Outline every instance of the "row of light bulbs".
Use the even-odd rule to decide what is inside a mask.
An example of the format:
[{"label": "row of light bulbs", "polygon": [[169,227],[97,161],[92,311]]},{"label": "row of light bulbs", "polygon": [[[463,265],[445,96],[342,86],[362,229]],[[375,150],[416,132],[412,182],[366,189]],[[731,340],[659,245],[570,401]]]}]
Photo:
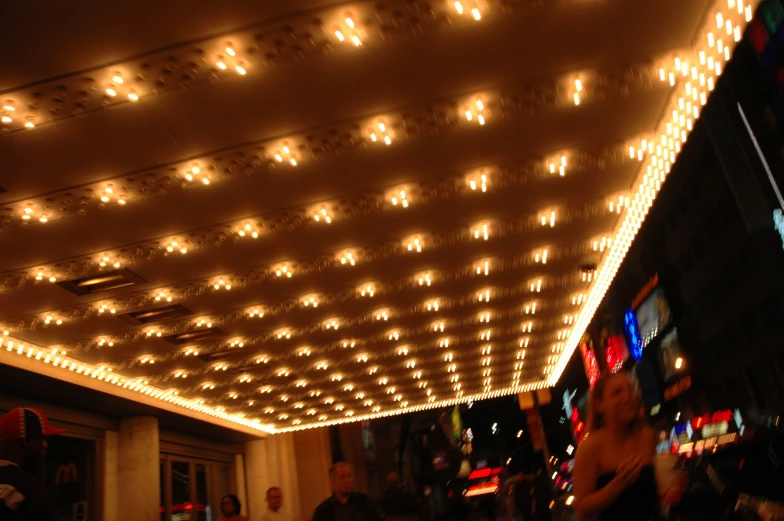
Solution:
[{"label": "row of light bulbs", "polygon": [[[110,73],[93,71],[92,75],[103,76],[110,75],[103,92],[107,100],[116,102],[123,99],[133,103],[140,100],[145,89],[131,85],[123,78],[123,74],[120,69],[133,69],[131,64],[116,64],[109,67]],[[222,45],[205,41],[200,45],[212,49],[212,62],[218,71],[226,71],[230,70],[243,77],[248,73],[249,61],[240,57],[238,52],[230,41]],[[363,43],[362,38],[368,34],[368,29],[377,30],[372,25],[361,30],[351,14],[347,13],[342,18],[332,29],[332,35],[337,43],[349,43],[355,47],[361,47]],[[482,19],[480,8],[487,9],[493,4],[488,3],[476,4],[464,7],[464,2],[456,1],[452,3],[453,12],[459,15],[469,14],[472,20],[477,21]],[[7,100],[3,108],[3,114],[0,118],[0,123],[7,125],[13,123],[16,110],[14,100]],[[36,127],[34,115],[27,115],[23,125],[24,129],[32,129]],[[335,19],[330,10],[319,15],[314,14],[313,18],[321,18],[326,17],[331,20]],[[379,33],[374,40],[381,42],[387,40]]]},{"label": "row of light bulbs", "polygon": [[[161,247],[165,253],[174,253],[187,254],[190,250],[190,241],[178,239],[164,241]],[[100,255],[94,262],[100,268],[111,267],[116,269],[122,266],[122,257],[120,253],[113,254],[108,252]],[[259,235],[257,226],[246,220],[233,231],[237,237],[244,237],[248,234],[256,239]],[[47,279],[53,283],[57,282],[58,277],[54,269],[40,267],[36,269],[35,280],[40,281]],[[334,216],[323,207],[313,215],[315,221],[331,223]],[[353,253],[345,252],[339,258],[342,265],[356,265],[356,259]],[[277,276],[292,277],[287,268],[284,264],[283,267],[275,270]],[[484,223],[477,228],[486,240],[489,236],[487,223]],[[405,198],[405,191],[400,190],[402,205],[407,208],[409,199]],[[415,237],[409,251],[415,248],[417,252],[422,250],[422,244],[416,245]],[[399,200],[394,196],[388,199],[393,205],[397,205]],[[555,215],[554,210],[549,213],[553,226]],[[476,230],[470,229],[471,233],[478,237]]]},{"label": "row of light bulbs", "polygon": [[[172,371],[173,377],[179,377],[185,374],[195,375],[210,372],[225,372],[230,366],[225,363],[218,363],[211,368],[188,372],[182,369]],[[326,371],[330,366],[328,360],[322,360],[313,366],[316,371]],[[356,356],[356,363],[366,363],[370,361],[370,353],[363,353]],[[395,349],[395,354],[399,356],[406,356],[410,354],[408,346],[403,346]],[[527,348],[531,337],[525,337],[519,340],[519,348]],[[341,373],[334,373],[330,378],[331,382],[341,381],[345,375]],[[254,379],[247,375],[243,375],[238,378],[239,383],[251,383]],[[286,368],[281,368],[276,371],[276,376],[287,376],[290,370]],[[443,356],[444,362],[452,362],[454,355],[450,352]],[[300,380],[296,382],[296,387],[305,387],[309,384],[307,380]],[[368,369],[367,374],[373,376],[378,370],[378,366],[374,366]],[[406,368],[414,368],[415,360],[406,360]],[[525,349],[517,352],[517,359],[521,360],[525,355]],[[568,331],[559,331],[558,339],[566,338]],[[206,382],[205,388],[214,389],[216,383]],[[457,366],[453,364],[447,367],[447,372],[453,372]],[[488,354],[490,349],[486,346],[482,348],[482,355]],[[150,363],[151,356],[146,356],[141,359],[145,363]],[[266,388],[261,392],[267,392],[271,389]],[[298,351],[309,350],[308,348],[303,348]],[[462,344],[465,340],[461,340],[457,343]],[[223,385],[230,383],[224,380]],[[564,345],[559,341],[559,346]],[[268,358],[264,357],[267,362]]]},{"label": "row of light bulbs", "polygon": [[[232,281],[235,277],[226,275],[218,277],[206,283],[214,290],[231,290],[233,286]],[[153,291],[152,300],[156,302],[172,302],[175,297],[176,293],[174,288],[164,288]],[[276,277],[291,278],[294,272],[287,264],[283,263],[273,267],[272,271]],[[421,251],[424,247],[424,239],[404,240],[404,251]],[[108,311],[112,314],[116,314],[117,310],[122,308],[120,304],[103,302],[98,305],[97,311],[99,315]],[[337,253],[339,265],[356,264],[357,256],[350,252]],[[433,273],[426,272],[414,276],[416,284],[423,286],[430,286],[433,281]],[[358,290],[362,297],[375,295],[375,289],[372,284],[364,284]],[[543,261],[545,265],[549,251],[545,249],[541,253],[534,253],[535,262]],[[485,274],[489,274],[489,261],[485,265],[477,267],[477,274],[484,272]],[[42,268],[36,274],[36,280],[42,280],[45,276]],[[489,235],[489,229],[484,226],[478,229]],[[56,282],[56,277],[52,277],[52,282]]]},{"label": "row of light bulbs", "polygon": [[[104,366],[96,366],[80,362],[55,349],[49,349],[22,342],[7,335],[0,336],[0,348],[4,348],[4,353],[11,353],[44,364],[48,364],[61,369],[63,373],[67,372],[87,378],[91,378],[121,388],[137,392],[143,395],[182,407],[184,411],[205,415],[225,421],[231,424],[238,424],[255,431],[266,432],[273,432],[271,428],[257,420],[249,420],[241,416],[227,414],[197,401],[179,396],[176,392],[164,390],[150,385],[142,378],[127,378],[115,373],[111,369]],[[68,377],[72,381],[78,377]],[[8,361],[13,364],[13,358]],[[107,389],[110,394],[112,389]]]},{"label": "row of light bulbs", "polygon": [[[171,240],[164,246],[166,254],[177,251],[182,254],[188,253],[190,241]],[[255,238],[259,235],[258,226],[246,221],[234,231],[239,238],[249,235]],[[342,264],[356,265],[356,260],[351,252],[342,255],[340,260]],[[105,253],[100,258],[98,264],[100,268],[109,265],[109,254]],[[275,271],[277,276],[291,277],[291,273],[284,267]],[[38,268],[35,280],[41,281],[47,278],[43,268]],[[111,265],[115,268],[121,267],[121,255],[117,253]],[[476,180],[469,176],[466,181],[470,189],[476,189]],[[399,193],[403,206],[407,206],[406,192],[400,189]],[[50,271],[48,278],[50,282],[57,282],[58,278],[56,274]],[[620,195],[617,209],[619,214],[625,197]],[[486,190],[486,174],[481,174],[482,188]],[[397,204],[398,200],[396,196],[391,195],[388,200],[392,202],[393,206]],[[543,226],[547,224],[547,215],[543,213],[541,217]],[[554,225],[554,213],[550,211],[550,226]],[[611,200],[609,204],[610,211],[614,210],[614,204]],[[566,161],[565,156],[561,156],[561,162],[564,166]],[[192,166],[191,171],[198,171],[198,167]],[[643,144],[647,141],[643,139]],[[628,204],[628,196],[626,200]]]},{"label": "row of light bulbs", "polygon": [[552,386],[557,382],[615,276],[658,193],[671,170],[682,148],[700,115],[701,107],[707,104],[709,95],[723,71],[723,64],[730,60],[734,46],[741,38],[746,25],[753,17],[753,3],[740,0],[718,0],[719,4],[725,4],[726,8],[719,7],[708,20],[690,57],[674,59],[672,72],[660,69],[660,79],[667,80],[679,90],[672,100],[670,116],[660,123],[659,138],[647,143],[648,160],[642,169],[636,189],[630,197],[618,201],[617,206],[625,207],[626,211],[609,245],[595,277],[595,281],[572,328],[572,332],[564,346],[564,353],[548,374],[547,383]]},{"label": "row of light bulbs", "polygon": [[[368,130],[368,136],[372,142],[382,141],[387,145],[392,144],[392,132],[387,124],[380,118],[375,118],[372,128]],[[179,169],[183,170],[182,178],[188,183],[201,179],[200,185],[210,185],[210,176],[204,173],[200,165],[191,162]],[[113,190],[112,186],[119,183],[117,179],[106,186],[99,188],[98,192],[103,194],[99,197],[101,204],[116,203],[121,206],[125,205],[129,199],[127,193],[116,196],[109,195]],[[273,156],[274,160],[279,163],[287,162],[292,166],[297,166],[298,162],[290,146],[285,141],[283,145]],[[30,222],[35,215],[34,202],[24,204],[20,216],[23,222]],[[472,103],[479,112],[477,118],[482,125],[485,120],[483,114],[485,104],[480,97],[475,97]],[[39,222],[46,223],[57,215],[46,215],[46,210],[42,208],[39,212]],[[583,80],[574,80],[575,98],[584,91]],[[560,175],[565,175],[565,156],[561,156],[558,168]],[[464,116],[467,121],[472,121],[474,118],[472,110],[466,110]],[[555,165],[550,162],[550,169],[553,173]],[[175,164],[171,166],[177,168]]]},{"label": "row of light bulbs", "polygon": [[[261,307],[255,306],[246,309],[245,314],[234,314],[234,321],[244,316],[248,319],[255,319],[269,314],[269,310]],[[153,336],[158,337],[177,333],[181,328],[175,327],[165,331],[153,328],[149,328],[141,334],[149,338]],[[443,301],[436,299],[428,299],[422,305],[422,311],[431,311],[443,308]],[[487,288],[476,293],[472,293],[473,297],[466,297],[469,301],[474,299],[478,302],[488,302],[491,296],[491,290]],[[193,321],[184,322],[183,326],[191,324],[197,328],[206,327],[210,329],[215,321],[203,317]],[[380,309],[372,313],[375,321],[387,321],[393,315],[390,309]],[[527,287],[527,291],[539,293],[543,287],[543,278],[534,278]],[[309,295],[302,299],[303,306],[317,305],[322,302],[317,295]],[[369,291],[375,292],[375,286],[368,284],[363,284],[357,291],[362,296],[367,295]],[[434,276],[429,272],[423,275],[415,275],[414,279],[417,283],[424,280],[432,281]],[[164,299],[168,301],[172,298],[170,294],[164,291],[158,291],[154,294],[156,300]],[[292,337],[292,330],[280,329],[276,334],[278,339]],[[516,292],[509,288],[502,293],[507,298],[523,294],[521,287]],[[98,312],[109,310],[114,313],[116,309],[107,304],[102,302]],[[445,273],[441,275],[451,281],[457,274]],[[219,319],[223,326],[231,317]],[[417,312],[416,305],[410,312]],[[334,318],[335,322],[332,327],[338,323]],[[55,319],[49,315],[51,321]],[[332,301],[328,297],[326,301]],[[298,332],[296,336],[302,336]],[[443,324],[439,324],[442,329]]]},{"label": "row of light bulbs", "polygon": [[[217,363],[210,368],[206,368],[196,372],[204,373],[211,371],[225,371],[230,367],[225,363]],[[310,356],[314,351],[309,347],[296,349],[297,356]],[[329,366],[329,361],[323,360],[314,365],[314,370],[327,370]],[[469,336],[461,338],[451,338],[453,344],[456,340],[459,344],[470,343],[475,340]],[[399,356],[409,354],[408,346],[403,346],[395,349],[395,353]],[[261,363],[269,363],[270,357],[253,355],[256,364]],[[155,363],[155,358],[150,355],[146,355],[140,358],[139,363]],[[440,348],[449,347],[450,338],[444,339],[438,339],[438,345]],[[480,340],[485,341],[490,340],[490,330],[479,333]],[[236,339],[228,347],[242,347],[242,340]],[[527,347],[531,337],[525,337],[523,346],[523,340],[520,340],[520,347]],[[349,346],[353,348],[356,343],[355,341],[348,342],[344,340],[343,345],[344,348]],[[244,362],[238,365],[234,363],[233,367],[239,369],[244,366]],[[398,336],[393,333],[389,335],[390,340],[394,339]],[[564,338],[561,331],[559,331],[558,339]],[[192,347],[188,347],[187,351],[197,351]],[[530,331],[530,326],[524,328],[524,332]]]},{"label": "row of light bulbs", "polygon": [[[405,397],[400,388],[395,386],[388,386],[389,378],[382,378],[377,381],[379,386],[385,387],[384,394],[393,396],[395,401],[400,401]],[[425,393],[429,398],[433,394],[428,381],[422,379],[423,371],[416,371],[410,374],[412,380],[417,382],[416,389],[426,389]],[[253,393],[231,391],[222,395],[234,400],[253,396]],[[372,400],[367,401],[369,393],[362,391],[353,394],[353,399],[359,401],[366,400],[364,406],[372,405]],[[449,382],[455,384],[460,382],[460,375],[454,372],[457,365],[451,364]],[[294,409],[304,409],[307,405],[303,400],[307,398],[301,397],[296,399],[290,406]],[[482,378],[486,380],[492,373],[488,367],[491,363],[483,358],[483,367]],[[341,389],[345,393],[353,393],[356,389],[355,384],[344,384]],[[326,405],[333,405],[337,402],[334,396],[328,396],[320,402]],[[277,398],[282,402],[286,403],[296,398],[283,394]],[[207,382],[199,387],[203,390],[211,390],[215,388],[214,384]],[[310,398],[322,396],[321,390],[314,390],[309,393]],[[557,359],[559,355],[552,355],[547,358],[548,364],[552,365]],[[275,408],[271,407],[264,411],[267,415],[275,412]],[[459,387],[453,386],[453,390],[459,390]],[[255,399],[248,404],[252,406]],[[520,372],[518,367],[514,373]],[[484,387],[488,385],[483,382]],[[259,392],[264,394],[264,390]]]},{"label": "row of light bulbs", "polygon": [[[211,371],[225,371],[231,367],[227,364],[222,362],[212,365]],[[410,352],[407,345],[395,349],[395,354],[399,356],[407,356]],[[151,363],[155,363],[154,356],[146,355],[140,358],[140,364]],[[326,370],[329,366],[325,360],[314,365],[316,370]],[[490,330],[479,333],[480,340],[485,341],[490,340]],[[310,356],[311,352],[310,348],[301,348],[299,351],[299,356]],[[527,347],[531,337],[526,337],[520,340],[520,347]],[[242,347],[242,340],[236,339],[230,343],[230,347]],[[367,353],[359,355],[357,360],[361,362],[367,362],[369,358]],[[288,376],[289,370],[285,368],[278,370],[277,376]],[[413,359],[406,362],[406,368],[412,368],[416,365]],[[336,374],[332,376],[332,381],[341,381],[342,375]],[[564,331],[559,331],[558,338],[563,338]],[[483,354],[489,354],[487,348],[483,348]],[[301,381],[297,383],[298,387],[306,385]],[[444,346],[444,339],[439,342],[439,346]],[[389,339],[394,339],[397,335],[392,334]],[[265,364],[270,359],[264,359]],[[451,354],[447,360],[451,361]],[[178,372],[183,370],[177,369]],[[246,377],[241,377],[241,380]]]}]

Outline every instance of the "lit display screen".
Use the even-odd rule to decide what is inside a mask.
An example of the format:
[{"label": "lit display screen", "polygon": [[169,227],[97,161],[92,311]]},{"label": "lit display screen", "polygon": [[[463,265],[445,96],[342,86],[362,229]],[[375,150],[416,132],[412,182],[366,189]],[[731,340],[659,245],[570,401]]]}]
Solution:
[{"label": "lit display screen", "polygon": [[664,337],[661,343],[660,354],[663,371],[664,380],[668,381],[681,374],[680,368],[677,361],[683,357],[681,346],[677,335],[677,331],[673,330],[668,335]]},{"label": "lit display screen", "polygon": [[661,288],[656,288],[651,293],[640,305],[635,312],[636,316],[639,335],[641,339],[643,347],[647,346],[671,321],[671,315],[668,303]]}]

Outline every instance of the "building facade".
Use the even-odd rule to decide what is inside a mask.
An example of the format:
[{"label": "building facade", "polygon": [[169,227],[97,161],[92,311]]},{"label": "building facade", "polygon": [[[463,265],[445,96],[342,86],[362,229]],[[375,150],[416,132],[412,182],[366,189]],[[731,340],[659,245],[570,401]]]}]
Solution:
[{"label": "building facade", "polygon": [[[316,506],[331,493],[328,475],[329,466],[339,458],[354,465],[358,491],[376,487],[361,440],[363,426],[358,423],[335,427],[277,434],[264,438],[140,404],[5,366],[0,366],[0,415],[15,407],[41,408],[55,427],[66,429],[66,434],[51,438],[46,470],[46,479],[58,517],[78,519],[161,521],[183,520],[204,521],[220,518],[220,500],[225,494],[235,493],[241,501],[243,514],[257,520],[266,509],[266,490],[272,486],[281,487],[284,495],[283,520],[290,521],[308,519]],[[341,448],[335,450],[332,437]]]},{"label": "building facade", "polygon": [[[620,336],[631,353],[626,363],[636,366],[648,407],[657,411],[698,415],[714,410],[739,408],[753,413],[774,413],[784,409],[784,349],[781,344],[784,304],[784,254],[780,229],[774,217],[782,208],[777,186],[784,172],[776,82],[750,38],[738,47],[733,57],[646,220],[588,331],[604,368],[613,355],[608,351],[607,330]],[[630,332],[629,319],[639,326]]]}]

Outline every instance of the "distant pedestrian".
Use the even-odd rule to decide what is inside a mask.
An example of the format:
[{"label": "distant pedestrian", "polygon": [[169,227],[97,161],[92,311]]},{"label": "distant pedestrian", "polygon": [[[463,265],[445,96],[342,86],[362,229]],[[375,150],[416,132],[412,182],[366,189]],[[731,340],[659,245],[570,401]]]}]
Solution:
[{"label": "distant pedestrian", "polygon": [[514,502],[517,510],[520,514],[522,521],[532,521],[532,507],[533,503],[532,498],[532,476],[530,476],[520,473],[518,482],[514,485],[513,494]]},{"label": "distant pedestrian", "polygon": [[46,437],[64,433],[64,429],[55,429],[51,427],[46,417],[40,410],[31,408],[14,408],[0,419],[0,521],[49,521],[54,519],[44,481],[45,459],[48,446]]},{"label": "distant pedestrian", "polygon": [[280,487],[274,486],[268,489],[266,495],[267,508],[261,517],[261,521],[280,521],[283,517],[281,510],[283,503],[282,491]]},{"label": "distant pedestrian", "polygon": [[395,471],[387,476],[387,488],[379,499],[378,504],[380,511],[389,519],[397,519],[418,516],[419,512],[419,507],[414,497],[407,492],[404,488],[399,475]]},{"label": "distant pedestrian", "polygon": [[228,494],[221,499],[221,510],[223,514],[219,521],[248,521],[245,517],[241,515],[241,504],[237,496],[233,494]]},{"label": "distant pedestrian", "polygon": [[340,462],[330,466],[329,475],[333,494],[319,505],[314,511],[311,521],[379,521],[382,517],[379,511],[368,496],[354,491],[354,476],[352,466],[344,462]]},{"label": "distant pedestrian", "polygon": [[543,458],[539,458],[542,460],[537,462],[536,473],[532,483],[533,501],[533,519],[536,521],[551,521],[552,517],[551,512],[551,507],[553,499],[552,481],[545,471],[545,466]]}]

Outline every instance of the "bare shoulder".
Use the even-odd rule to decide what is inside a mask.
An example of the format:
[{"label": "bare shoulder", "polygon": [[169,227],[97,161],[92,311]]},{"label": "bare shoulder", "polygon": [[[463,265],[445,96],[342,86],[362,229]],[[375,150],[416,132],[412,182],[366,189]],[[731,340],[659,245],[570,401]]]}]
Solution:
[{"label": "bare shoulder", "polygon": [[583,440],[578,449],[576,455],[576,462],[583,461],[598,461],[601,446],[603,445],[604,433],[600,428],[599,430],[589,433]]}]

